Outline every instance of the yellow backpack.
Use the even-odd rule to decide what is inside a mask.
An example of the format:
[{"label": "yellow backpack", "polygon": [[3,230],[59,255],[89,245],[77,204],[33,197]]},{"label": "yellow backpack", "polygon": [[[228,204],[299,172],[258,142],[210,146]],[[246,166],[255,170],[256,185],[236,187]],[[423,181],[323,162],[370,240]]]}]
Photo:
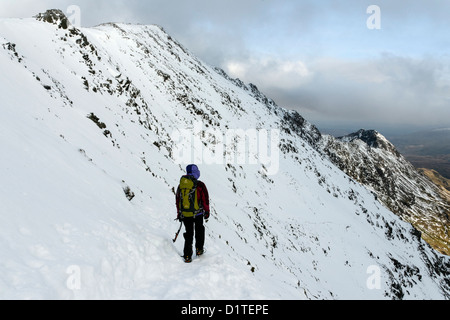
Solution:
[{"label": "yellow backpack", "polygon": [[180,180],[180,186],[179,184],[180,192],[180,209],[183,216],[188,218],[193,217],[201,211],[199,206],[197,192],[197,180],[191,176],[183,176]]}]

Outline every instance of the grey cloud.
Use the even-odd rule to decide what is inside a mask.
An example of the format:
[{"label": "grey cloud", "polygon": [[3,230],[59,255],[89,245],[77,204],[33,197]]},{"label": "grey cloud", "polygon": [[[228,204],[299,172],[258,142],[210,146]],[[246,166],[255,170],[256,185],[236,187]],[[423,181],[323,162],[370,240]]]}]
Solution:
[{"label": "grey cloud", "polygon": [[[450,82],[446,75],[450,64],[434,58],[415,59],[389,55],[385,55],[375,60],[360,62],[336,61],[330,62],[318,61],[309,67],[311,74],[306,80],[299,80],[300,85],[289,90],[271,84],[261,87],[281,105],[297,110],[311,120],[329,124],[336,123],[358,124],[362,127],[369,125],[382,127],[400,125],[404,126],[425,127],[431,126],[442,127],[450,125]],[[263,76],[255,74],[251,77],[257,78]]]}]

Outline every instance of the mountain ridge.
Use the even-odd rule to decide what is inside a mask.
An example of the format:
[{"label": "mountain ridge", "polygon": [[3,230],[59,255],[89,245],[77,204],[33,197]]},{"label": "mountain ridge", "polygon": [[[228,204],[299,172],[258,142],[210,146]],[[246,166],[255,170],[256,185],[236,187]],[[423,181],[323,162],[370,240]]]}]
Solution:
[{"label": "mountain ridge", "polygon": [[374,191],[381,202],[403,219],[409,222],[422,232],[424,238],[435,248],[446,255],[450,255],[450,204],[447,198],[443,196],[436,184],[418,170],[398,152],[394,145],[379,133],[373,130],[361,130],[355,133],[336,139],[328,135],[323,141],[322,151],[327,154],[333,162],[345,172]]}]

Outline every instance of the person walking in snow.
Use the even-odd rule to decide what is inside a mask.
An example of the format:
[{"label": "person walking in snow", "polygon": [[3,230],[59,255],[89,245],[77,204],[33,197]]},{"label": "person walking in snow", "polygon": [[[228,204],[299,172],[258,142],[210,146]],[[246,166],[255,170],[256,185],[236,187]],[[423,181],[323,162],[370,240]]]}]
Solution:
[{"label": "person walking in snow", "polygon": [[209,195],[206,186],[203,182],[198,180],[200,177],[200,171],[196,165],[193,164],[186,167],[186,174],[180,179],[180,183],[177,190],[176,195],[177,219],[183,222],[185,227],[186,232],[183,234],[185,240],[184,249],[184,258],[186,263],[192,262],[194,234],[195,232],[195,239],[196,255],[200,257],[204,252],[205,235],[204,220],[208,221],[210,215],[209,200]]}]

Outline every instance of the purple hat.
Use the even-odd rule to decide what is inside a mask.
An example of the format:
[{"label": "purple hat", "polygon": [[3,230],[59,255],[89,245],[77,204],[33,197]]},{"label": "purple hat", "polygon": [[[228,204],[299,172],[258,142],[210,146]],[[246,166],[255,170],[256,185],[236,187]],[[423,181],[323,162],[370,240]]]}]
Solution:
[{"label": "purple hat", "polygon": [[192,175],[195,179],[199,179],[200,175],[200,172],[197,166],[193,164],[188,166],[187,166],[186,170],[188,175]]}]

